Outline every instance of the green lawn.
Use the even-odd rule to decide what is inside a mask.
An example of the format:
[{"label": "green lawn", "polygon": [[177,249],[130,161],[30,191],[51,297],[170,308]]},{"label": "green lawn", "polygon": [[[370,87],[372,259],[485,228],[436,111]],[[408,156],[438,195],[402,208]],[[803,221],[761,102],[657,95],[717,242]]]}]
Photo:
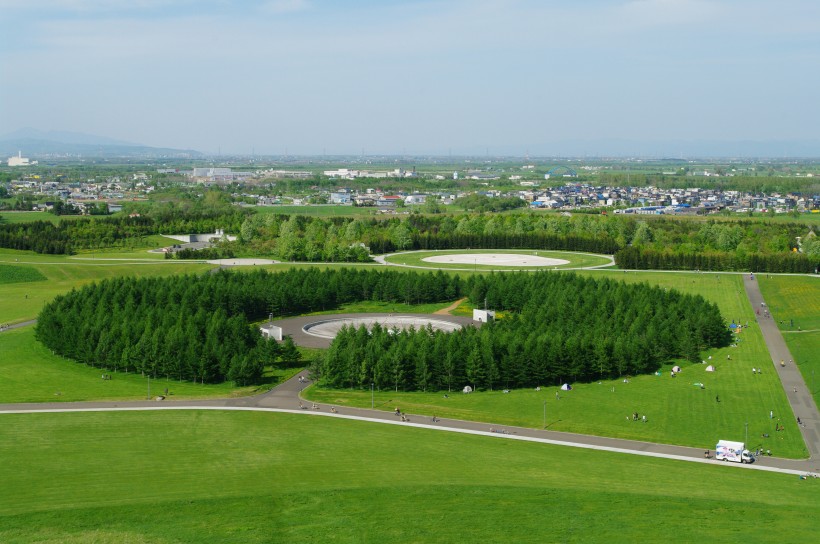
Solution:
[{"label": "green lawn", "polygon": [[820,406],[820,278],[816,277],[775,275],[770,276],[758,275],[759,284],[764,297],[770,308],[772,316],[778,324],[789,349],[800,369],[806,383],[811,390],[816,404]]},{"label": "green lawn", "polygon": [[76,255],[68,258],[77,260],[100,259],[164,260],[164,253],[152,253],[147,250],[153,249],[157,249],[181,243],[177,240],[159,235],[150,235],[131,241],[131,247],[124,248],[120,247],[109,248],[90,250],[79,250]]},{"label": "green lawn", "polygon": [[43,306],[56,296],[91,282],[113,277],[128,276],[164,276],[188,273],[199,273],[212,269],[213,265],[179,262],[135,262],[103,261],[99,262],[76,260],[66,256],[38,255],[31,252],[0,250],[0,264],[4,269],[18,267],[25,270],[33,270],[45,277],[48,281],[39,281],[4,284],[0,292],[0,323],[12,323],[36,318]]},{"label": "green lawn", "polygon": [[51,213],[38,211],[22,212],[0,212],[0,216],[3,220],[0,223],[16,223],[38,221],[48,221],[57,224],[61,220],[61,216],[58,216]]},{"label": "green lawn", "polygon": [[[538,270],[558,268],[572,268],[605,265],[611,262],[608,258],[592,254],[569,252],[537,250],[508,250],[453,250],[431,251],[420,251],[393,255],[385,260],[390,263],[433,268],[452,269],[468,269],[482,271],[486,271],[503,268],[503,269]],[[512,254],[535,255],[542,257],[566,260],[570,263],[551,267],[518,267],[487,265],[467,263],[468,264],[432,263],[426,262],[422,259],[433,256],[439,256],[443,254]]]},{"label": "green lawn", "polygon": [[[481,421],[497,424],[543,427],[543,401],[547,401],[547,427],[556,430],[707,448],[719,439],[744,440],[747,421],[750,446],[761,445],[781,457],[804,457],[806,453],[795,419],[768,355],[762,336],[754,324],[754,314],[743,289],[741,276],[687,273],[592,271],[584,273],[598,277],[602,275],[630,282],[643,282],[700,294],[718,304],[727,322],[736,321],[750,326],[737,335],[738,346],[703,352],[703,358],[716,366],[717,372],[705,373],[705,365],[680,362],[684,372],[674,379],[669,375],[670,363],[661,375],[632,377],[627,385],[617,380],[574,385],[574,391],[559,393],[562,399],[556,400],[557,384],[544,384],[540,393],[530,390],[517,390],[510,394],[483,392],[467,395],[456,393],[445,399],[442,392],[428,394],[387,391],[376,393],[376,405],[388,411],[398,405],[406,412]],[[367,407],[371,405],[370,391],[320,390],[311,388],[306,393],[308,397],[324,403]],[[636,411],[648,417],[648,424],[636,424],[626,417]],[[773,431],[777,422],[786,427],[781,433]],[[751,367],[764,369],[763,374],[752,374]],[[770,409],[777,415],[774,421],[768,417]],[[702,391],[695,383],[706,384]]]},{"label": "green lawn", "polygon": [[25,283],[43,281],[48,279],[36,269],[25,265],[10,265],[0,264],[0,284],[21,283]]},{"label": "green lawn", "polygon": [[[101,380],[101,369],[77,363],[54,354],[34,339],[34,326],[0,332],[0,403],[106,400],[141,400],[148,396],[149,380],[137,374],[103,372],[112,376],[112,380]],[[162,378],[150,380],[151,396],[164,395],[167,387],[171,399],[221,397],[229,397],[247,395],[257,391],[256,387],[236,387],[231,383],[204,385]],[[266,390],[283,375],[288,377],[295,372],[290,370],[285,373],[279,372],[259,388]]]},{"label": "green lawn", "polygon": [[820,480],[800,480],[795,476],[514,441],[303,415],[237,412],[178,411],[97,413],[0,415],[0,541],[7,543],[41,542],[158,543],[199,542],[492,542],[700,542],[704,541],[811,542],[816,536],[816,521],[820,515]]}]

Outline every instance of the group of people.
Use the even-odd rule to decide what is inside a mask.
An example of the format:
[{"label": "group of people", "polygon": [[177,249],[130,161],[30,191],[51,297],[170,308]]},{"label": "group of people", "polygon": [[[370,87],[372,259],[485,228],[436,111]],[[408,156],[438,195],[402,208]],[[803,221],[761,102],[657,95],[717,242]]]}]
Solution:
[{"label": "group of people", "polygon": [[[647,418],[646,415],[641,416],[638,412],[633,412],[632,417],[632,421],[642,421],[645,423],[647,422]],[[629,416],[627,416],[627,420],[629,420]]]}]

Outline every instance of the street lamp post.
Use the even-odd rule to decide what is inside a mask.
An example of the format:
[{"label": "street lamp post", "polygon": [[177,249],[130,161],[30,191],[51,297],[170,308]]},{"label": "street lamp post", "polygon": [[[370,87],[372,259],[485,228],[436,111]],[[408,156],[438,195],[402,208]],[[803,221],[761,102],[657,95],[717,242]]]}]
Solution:
[{"label": "street lamp post", "polygon": [[150,401],[151,396],[150,389],[150,373],[147,377],[147,397]]},{"label": "street lamp post", "polygon": [[374,384],[375,383],[371,382],[371,409],[374,409]]},{"label": "street lamp post", "polygon": [[748,448],[748,422],[746,422],[745,425],[745,442],[744,442],[747,446]]},{"label": "street lamp post", "polygon": [[547,403],[545,399],[543,402],[543,428],[546,429],[546,405]]}]

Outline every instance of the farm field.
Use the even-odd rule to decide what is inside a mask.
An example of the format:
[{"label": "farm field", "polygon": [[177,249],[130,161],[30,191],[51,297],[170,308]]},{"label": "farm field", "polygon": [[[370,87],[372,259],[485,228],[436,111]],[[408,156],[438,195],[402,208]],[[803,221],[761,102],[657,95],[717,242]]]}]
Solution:
[{"label": "farm field", "polygon": [[[535,250],[443,250],[441,251],[418,251],[395,254],[385,258],[385,262],[418,267],[482,271],[488,271],[500,268],[526,271],[583,267],[607,265],[611,262],[608,258],[596,255],[570,252]],[[531,255],[554,259],[563,259],[571,262],[562,265],[529,267],[525,266],[500,266],[477,263],[433,263],[424,261],[425,258],[451,254],[510,254]]]},{"label": "farm field", "polygon": [[[552,430],[709,448],[718,435],[744,441],[747,421],[750,446],[771,449],[776,456],[802,458],[806,453],[795,419],[768,355],[762,336],[754,324],[755,316],[743,289],[741,276],[689,273],[590,271],[582,273],[633,282],[646,282],[703,296],[719,305],[726,321],[751,325],[737,334],[738,346],[703,352],[704,360],[716,366],[716,373],[706,373],[704,365],[677,361],[684,371],[673,380],[669,372],[673,362],[665,366],[660,376],[631,377],[628,384],[618,380],[573,385],[573,391],[558,392],[559,383],[543,385],[541,392],[520,389],[506,395],[500,391],[463,395],[459,391],[444,398],[443,392],[431,393],[376,392],[376,406],[389,411],[398,406],[405,412],[536,428],[544,426],[544,405],[546,401],[547,427]],[[327,390],[311,388],[305,392],[308,399],[330,404],[370,407],[370,391]],[[646,424],[632,422],[627,416],[637,411],[649,419]],[[777,423],[785,427],[784,431],[774,432]],[[763,369],[762,373],[752,374],[751,367]],[[703,382],[705,390],[695,385]],[[776,417],[770,420],[770,410]]]},{"label": "farm field", "polygon": [[1,415],[0,438],[0,540],[7,543],[50,542],[289,542],[539,542],[560,540],[570,542],[703,541],[714,539],[763,542],[809,542],[814,538],[820,509],[817,480],[799,480],[795,476],[571,448],[311,416],[246,412],[177,411],[98,413]]},{"label": "farm field", "polygon": [[776,275],[767,277],[758,275],[760,288],[769,305],[773,317],[778,324],[789,349],[800,369],[805,382],[811,390],[816,404],[820,405],[820,329],[820,278],[800,276],[782,276]]}]

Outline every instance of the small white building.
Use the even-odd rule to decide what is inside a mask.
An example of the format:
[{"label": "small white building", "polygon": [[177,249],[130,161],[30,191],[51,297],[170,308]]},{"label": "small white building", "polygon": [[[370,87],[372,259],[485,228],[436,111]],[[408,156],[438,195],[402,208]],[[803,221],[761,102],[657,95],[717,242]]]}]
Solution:
[{"label": "small white building", "polygon": [[269,323],[260,327],[260,331],[262,335],[268,339],[272,339],[278,341],[282,341],[283,337],[283,332],[282,328]]},{"label": "small white building", "polygon": [[479,322],[486,323],[495,319],[495,311],[475,309],[473,311],[473,320]]}]

